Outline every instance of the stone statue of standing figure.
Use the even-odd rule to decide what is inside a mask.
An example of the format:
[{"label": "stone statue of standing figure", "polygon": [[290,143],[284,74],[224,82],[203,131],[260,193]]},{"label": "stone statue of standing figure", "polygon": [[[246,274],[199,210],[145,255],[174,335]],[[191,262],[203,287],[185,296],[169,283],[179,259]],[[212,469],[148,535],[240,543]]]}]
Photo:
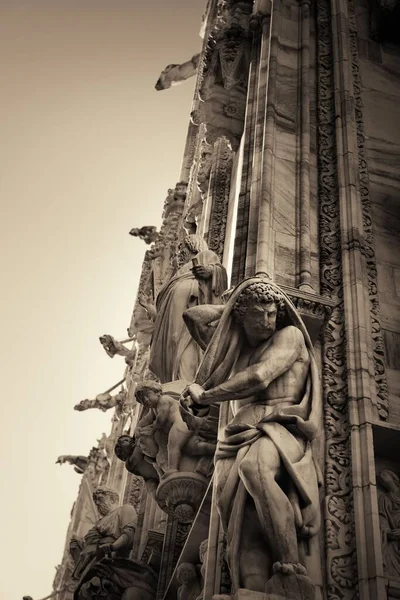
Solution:
[{"label": "stone statue of standing figure", "polygon": [[[184,394],[193,413],[203,414],[212,403],[230,401],[233,417],[220,436],[215,457],[215,473],[218,509],[227,538],[227,555],[234,591],[249,590],[265,594],[265,598],[315,598],[315,587],[306,573],[311,561],[319,561],[319,553],[306,557],[320,525],[318,474],[313,454],[312,444],[322,423],[321,400],[317,367],[308,333],[294,306],[278,287],[266,278],[257,276],[245,280],[236,287],[224,307],[201,306],[189,309],[184,316],[187,326],[206,352],[194,381]],[[219,318],[216,329],[208,325]]]},{"label": "stone statue of standing figure", "polygon": [[153,372],[162,384],[177,380],[193,381],[196,371],[201,359],[202,354],[201,350],[186,328],[182,316],[188,308],[203,304],[221,304],[221,296],[227,287],[227,274],[217,255],[210,250],[202,237],[195,235],[189,235],[184,238],[179,246],[177,260],[179,268],[175,275],[160,289],[156,301],[156,316],[150,354],[149,370]]}]

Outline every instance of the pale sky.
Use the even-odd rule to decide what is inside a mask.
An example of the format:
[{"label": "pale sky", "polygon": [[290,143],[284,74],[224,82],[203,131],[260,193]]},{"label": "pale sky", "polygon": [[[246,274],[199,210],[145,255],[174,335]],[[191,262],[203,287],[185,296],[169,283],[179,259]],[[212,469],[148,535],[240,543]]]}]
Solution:
[{"label": "pale sky", "polygon": [[103,391],[123,377],[124,359],[107,357],[97,338],[106,332],[122,339],[129,324],[145,247],[143,242],[127,234],[132,227],[159,223],[167,189],[178,181],[195,80],[159,93],[153,87],[166,64],[186,61],[202,47],[198,36],[205,0],[67,0],[0,0],[0,196],[2,205],[0,266],[2,275],[1,360],[3,399],[1,406],[1,502],[0,599],[21,600],[24,594],[39,599],[50,593],[56,565],[60,563],[70,513],[81,478],[71,467],[54,464],[60,454],[87,454],[103,431],[109,433],[111,413],[73,411],[74,403]]}]

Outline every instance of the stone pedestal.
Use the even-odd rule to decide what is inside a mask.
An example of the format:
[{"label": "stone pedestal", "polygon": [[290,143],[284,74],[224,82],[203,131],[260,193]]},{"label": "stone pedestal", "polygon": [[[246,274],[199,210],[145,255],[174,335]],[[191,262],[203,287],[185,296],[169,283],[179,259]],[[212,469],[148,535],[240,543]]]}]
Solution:
[{"label": "stone pedestal", "polygon": [[237,590],[233,596],[223,594],[223,595],[218,594],[213,596],[213,600],[315,600],[315,588],[311,581],[308,577],[300,575],[283,575],[279,573],[274,575],[267,583],[265,592],[259,592],[243,588]]}]

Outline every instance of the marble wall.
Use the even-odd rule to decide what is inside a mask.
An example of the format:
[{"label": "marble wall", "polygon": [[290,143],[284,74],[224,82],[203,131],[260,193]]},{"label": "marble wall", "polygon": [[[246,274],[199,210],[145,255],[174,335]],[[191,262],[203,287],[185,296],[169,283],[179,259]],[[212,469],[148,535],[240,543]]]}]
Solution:
[{"label": "marble wall", "polygon": [[378,283],[381,312],[381,319],[386,353],[387,373],[389,392],[389,421],[400,425],[400,167],[400,45],[380,44],[369,39],[369,10],[367,0],[357,0],[357,21],[364,110],[364,119],[370,187],[378,276]]}]

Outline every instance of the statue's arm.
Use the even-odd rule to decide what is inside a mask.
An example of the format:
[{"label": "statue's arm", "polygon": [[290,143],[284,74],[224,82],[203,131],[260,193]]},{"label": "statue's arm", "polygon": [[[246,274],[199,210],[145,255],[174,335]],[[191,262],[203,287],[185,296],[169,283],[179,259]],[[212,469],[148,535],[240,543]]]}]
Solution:
[{"label": "statue's arm", "polygon": [[199,403],[207,405],[216,402],[247,398],[267,389],[271,382],[288,370],[300,356],[305,346],[303,335],[300,330],[293,326],[289,326],[282,330],[275,333],[271,344],[262,355],[262,361],[249,367],[233,376],[226,382],[204,392],[201,397]]},{"label": "statue's arm", "polygon": [[137,425],[137,429],[139,429],[147,426],[152,424],[154,422],[155,418],[153,411],[150,408],[149,410],[140,420]]},{"label": "statue's arm", "polygon": [[224,309],[224,305],[201,305],[199,306],[191,307],[183,313],[183,318],[188,329],[192,337],[204,351],[205,350],[212,337]]}]

